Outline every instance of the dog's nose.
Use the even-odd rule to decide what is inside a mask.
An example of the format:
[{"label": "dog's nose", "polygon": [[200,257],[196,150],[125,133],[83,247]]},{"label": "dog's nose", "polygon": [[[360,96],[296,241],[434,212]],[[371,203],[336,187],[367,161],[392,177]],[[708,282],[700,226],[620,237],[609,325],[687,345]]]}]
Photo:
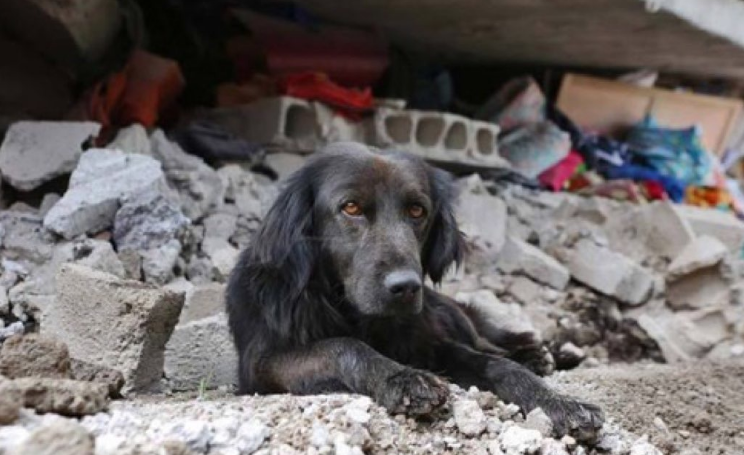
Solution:
[{"label": "dog's nose", "polygon": [[415,271],[396,271],[387,275],[384,280],[384,286],[393,296],[398,297],[412,296],[420,290],[422,286],[421,278]]}]

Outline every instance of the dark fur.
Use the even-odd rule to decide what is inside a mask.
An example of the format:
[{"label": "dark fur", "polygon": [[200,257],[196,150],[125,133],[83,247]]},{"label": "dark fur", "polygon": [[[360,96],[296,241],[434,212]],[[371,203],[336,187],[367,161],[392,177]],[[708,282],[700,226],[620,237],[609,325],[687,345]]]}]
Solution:
[{"label": "dark fur", "polygon": [[[591,439],[603,420],[600,409],[551,392],[538,376],[523,365],[539,366],[543,351],[530,336],[502,331],[475,312],[428,288],[402,297],[387,290],[382,281],[400,269],[439,282],[447,270],[463,258],[464,243],[453,214],[454,195],[450,175],[428,166],[418,158],[396,152],[373,153],[360,144],[338,144],[314,155],[287,183],[252,242],[252,246],[243,253],[228,283],[227,303],[230,325],[239,355],[239,393],[290,393],[299,394],[351,392],[369,395],[391,411],[417,415],[429,413],[445,404],[448,390],[435,373],[464,387],[474,386],[497,393],[503,400],[520,405],[526,412],[540,406],[553,419],[557,435],[570,432],[582,439]],[[364,203],[365,217],[350,218],[340,210],[347,193]],[[424,205],[428,213],[423,221],[412,220],[405,208],[412,202]]]}]

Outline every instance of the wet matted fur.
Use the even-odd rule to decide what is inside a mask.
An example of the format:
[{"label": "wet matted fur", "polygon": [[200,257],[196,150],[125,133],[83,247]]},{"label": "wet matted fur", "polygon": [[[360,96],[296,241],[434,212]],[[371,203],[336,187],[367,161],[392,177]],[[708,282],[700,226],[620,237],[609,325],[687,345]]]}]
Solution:
[{"label": "wet matted fur", "polygon": [[226,299],[230,326],[239,356],[239,392],[308,394],[350,392],[368,395],[391,411],[415,415],[428,414],[445,404],[448,391],[444,380],[495,392],[504,401],[513,402],[527,412],[539,406],[552,418],[557,436],[570,432],[582,440],[591,439],[604,421],[599,408],[561,395],[549,389],[533,370],[540,372],[544,350],[530,335],[505,332],[475,312],[423,285],[426,275],[437,284],[449,268],[462,260],[465,245],[452,211],[455,196],[450,175],[432,167],[417,157],[397,152],[372,151],[362,144],[338,143],[311,156],[306,165],[289,178],[248,249],[243,252],[229,280]]}]

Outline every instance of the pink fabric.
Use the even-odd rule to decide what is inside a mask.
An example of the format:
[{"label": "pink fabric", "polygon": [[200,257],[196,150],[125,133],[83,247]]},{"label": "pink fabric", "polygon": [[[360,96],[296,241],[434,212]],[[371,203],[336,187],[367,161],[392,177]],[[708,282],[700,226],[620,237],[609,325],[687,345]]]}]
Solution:
[{"label": "pink fabric", "polygon": [[538,180],[545,186],[555,191],[560,191],[564,185],[574,174],[578,168],[584,162],[582,156],[574,150],[570,150],[572,151],[561,161],[538,176]]}]

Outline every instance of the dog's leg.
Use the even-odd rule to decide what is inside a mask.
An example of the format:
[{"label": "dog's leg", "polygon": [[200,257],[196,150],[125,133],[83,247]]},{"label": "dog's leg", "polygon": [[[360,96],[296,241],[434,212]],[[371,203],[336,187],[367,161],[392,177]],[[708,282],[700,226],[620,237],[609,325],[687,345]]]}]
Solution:
[{"label": "dog's leg", "polygon": [[264,389],[274,392],[287,392],[295,394],[309,394],[325,392],[349,392],[367,395],[392,412],[413,415],[429,414],[444,404],[449,393],[445,382],[430,373],[404,366],[380,354],[361,341],[353,338],[335,338],[317,342],[311,345],[265,356],[256,367],[256,376]]},{"label": "dog's leg", "polygon": [[512,360],[480,352],[465,345],[454,343],[448,343],[443,348],[441,353],[444,361],[447,375],[455,382],[464,387],[475,386],[493,392],[506,402],[517,404],[526,412],[539,407],[550,417],[554,424],[554,429],[557,435],[571,434],[579,440],[590,441],[594,439],[603,422],[603,412],[597,407],[554,392],[536,374]]}]

